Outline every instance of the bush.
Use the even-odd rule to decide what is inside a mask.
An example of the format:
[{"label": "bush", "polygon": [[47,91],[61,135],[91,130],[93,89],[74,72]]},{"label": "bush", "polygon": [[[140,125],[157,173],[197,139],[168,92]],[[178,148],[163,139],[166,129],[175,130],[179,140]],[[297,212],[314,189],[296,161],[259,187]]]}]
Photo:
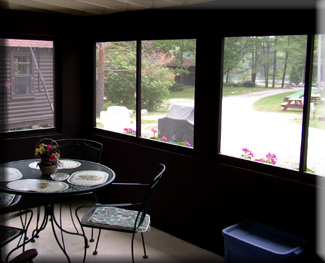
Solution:
[{"label": "bush", "polygon": [[243,83],[243,87],[255,87],[255,83],[254,83],[251,81],[246,81]]}]

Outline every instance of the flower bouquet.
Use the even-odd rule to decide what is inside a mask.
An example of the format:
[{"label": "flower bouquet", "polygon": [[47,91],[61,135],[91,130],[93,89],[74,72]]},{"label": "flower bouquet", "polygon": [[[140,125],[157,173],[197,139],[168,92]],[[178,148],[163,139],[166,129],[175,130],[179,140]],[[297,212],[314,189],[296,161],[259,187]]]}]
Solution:
[{"label": "flower bouquet", "polygon": [[[59,160],[60,154],[59,147],[55,140],[50,139],[46,138],[47,139],[43,139],[37,143],[35,150],[35,156],[38,160],[38,165],[40,168],[41,172],[45,175],[50,175],[56,172],[58,167]],[[48,143],[46,142],[49,141]]]}]

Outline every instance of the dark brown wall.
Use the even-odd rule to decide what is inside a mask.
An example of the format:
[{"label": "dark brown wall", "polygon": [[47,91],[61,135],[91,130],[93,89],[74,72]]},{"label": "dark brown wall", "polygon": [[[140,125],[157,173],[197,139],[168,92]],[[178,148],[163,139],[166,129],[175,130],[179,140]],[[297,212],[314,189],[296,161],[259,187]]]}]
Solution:
[{"label": "dark brown wall", "polygon": [[[308,10],[252,10],[229,11],[206,10],[185,12],[179,10],[168,13],[152,11],[146,12],[133,12],[97,17],[80,18],[40,16],[43,23],[35,16],[25,25],[11,25],[7,32],[16,33],[52,34],[57,38],[58,64],[58,123],[59,131],[48,134],[25,135],[21,138],[11,136],[1,140],[2,146],[1,160],[6,161],[33,157],[33,148],[38,140],[46,135],[54,138],[65,137],[85,137],[97,140],[104,144],[102,162],[115,170],[118,181],[148,181],[157,163],[162,162],[167,165],[167,170],[160,189],[151,211],[152,225],[167,232],[223,255],[223,238],[221,234],[222,229],[232,224],[250,219],[266,223],[306,238],[313,247],[315,241],[316,223],[315,197],[316,189],[315,185],[282,178],[276,170],[259,171],[252,167],[239,168],[236,163],[222,161],[214,157],[214,146],[217,142],[218,115],[220,87],[221,39],[224,34],[237,35],[305,33],[315,33],[315,12]],[[187,36],[197,38],[196,107],[195,150],[168,148],[159,143],[102,132],[92,128],[93,96],[93,41],[125,40],[171,38],[186,38]],[[107,191],[101,191],[100,198],[102,202],[110,202],[128,200],[135,195],[140,197],[141,191],[120,190],[112,187]],[[127,25],[121,21],[127,21]]]}]

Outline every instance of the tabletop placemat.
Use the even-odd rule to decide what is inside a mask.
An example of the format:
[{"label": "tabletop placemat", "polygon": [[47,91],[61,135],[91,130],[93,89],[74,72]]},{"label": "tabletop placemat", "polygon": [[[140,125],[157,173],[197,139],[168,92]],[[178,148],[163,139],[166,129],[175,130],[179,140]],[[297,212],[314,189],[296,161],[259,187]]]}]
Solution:
[{"label": "tabletop placemat", "polygon": [[45,192],[50,193],[55,192],[59,192],[69,188],[68,184],[62,182],[46,180],[38,179],[24,179],[22,180],[15,181],[7,183],[7,187],[14,190],[25,191]]},{"label": "tabletop placemat", "polygon": [[8,182],[12,181],[17,180],[23,177],[23,176],[19,170],[15,168],[9,167],[1,167],[0,170],[0,181],[3,182]]},{"label": "tabletop placemat", "polygon": [[84,171],[79,171],[74,173],[69,177],[67,181],[72,184],[77,185],[88,186],[92,186],[99,185],[105,183],[108,178],[108,173],[102,171],[92,170],[82,170]]},{"label": "tabletop placemat", "polygon": [[[59,160],[59,164],[58,169],[71,169],[76,168],[82,165],[81,164],[81,163],[77,161],[65,159],[61,159],[63,160]],[[33,169],[39,169],[38,162],[36,161],[29,164],[29,167]]]},{"label": "tabletop placemat", "polygon": [[76,168],[82,165],[81,164],[81,163],[77,161],[65,159],[61,159],[63,160],[59,160],[59,165],[58,169],[71,169]]}]

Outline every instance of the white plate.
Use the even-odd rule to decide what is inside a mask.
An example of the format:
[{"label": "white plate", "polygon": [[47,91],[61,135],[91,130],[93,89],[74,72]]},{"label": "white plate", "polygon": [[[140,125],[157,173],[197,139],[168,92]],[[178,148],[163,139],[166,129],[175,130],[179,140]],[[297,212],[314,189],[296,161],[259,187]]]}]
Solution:
[{"label": "white plate", "polygon": [[7,184],[7,187],[12,189],[14,190],[25,191],[46,192],[57,192],[62,191],[70,187],[68,185],[67,183],[47,180],[37,179],[24,179],[22,180],[14,181]]},{"label": "white plate", "polygon": [[67,181],[72,184],[79,185],[88,186],[92,186],[99,185],[105,183],[108,177],[108,173],[102,171],[92,170],[82,170],[84,171],[79,171],[72,174]]},{"label": "white plate", "polygon": [[17,180],[23,177],[22,176],[22,175],[18,169],[9,167],[1,167],[0,170],[0,181],[4,182],[9,181],[7,182]]},{"label": "white plate", "polygon": [[[59,164],[58,169],[71,169],[76,168],[82,165],[81,164],[81,163],[77,161],[65,159],[61,159],[63,160],[59,160]],[[39,166],[37,165],[38,161],[37,163],[36,161],[29,164],[29,167],[33,169],[39,169]]]},{"label": "white plate", "polygon": [[69,176],[69,174],[65,173],[53,173],[55,174],[51,174],[50,176],[53,180],[58,181],[62,181],[66,180]]}]

